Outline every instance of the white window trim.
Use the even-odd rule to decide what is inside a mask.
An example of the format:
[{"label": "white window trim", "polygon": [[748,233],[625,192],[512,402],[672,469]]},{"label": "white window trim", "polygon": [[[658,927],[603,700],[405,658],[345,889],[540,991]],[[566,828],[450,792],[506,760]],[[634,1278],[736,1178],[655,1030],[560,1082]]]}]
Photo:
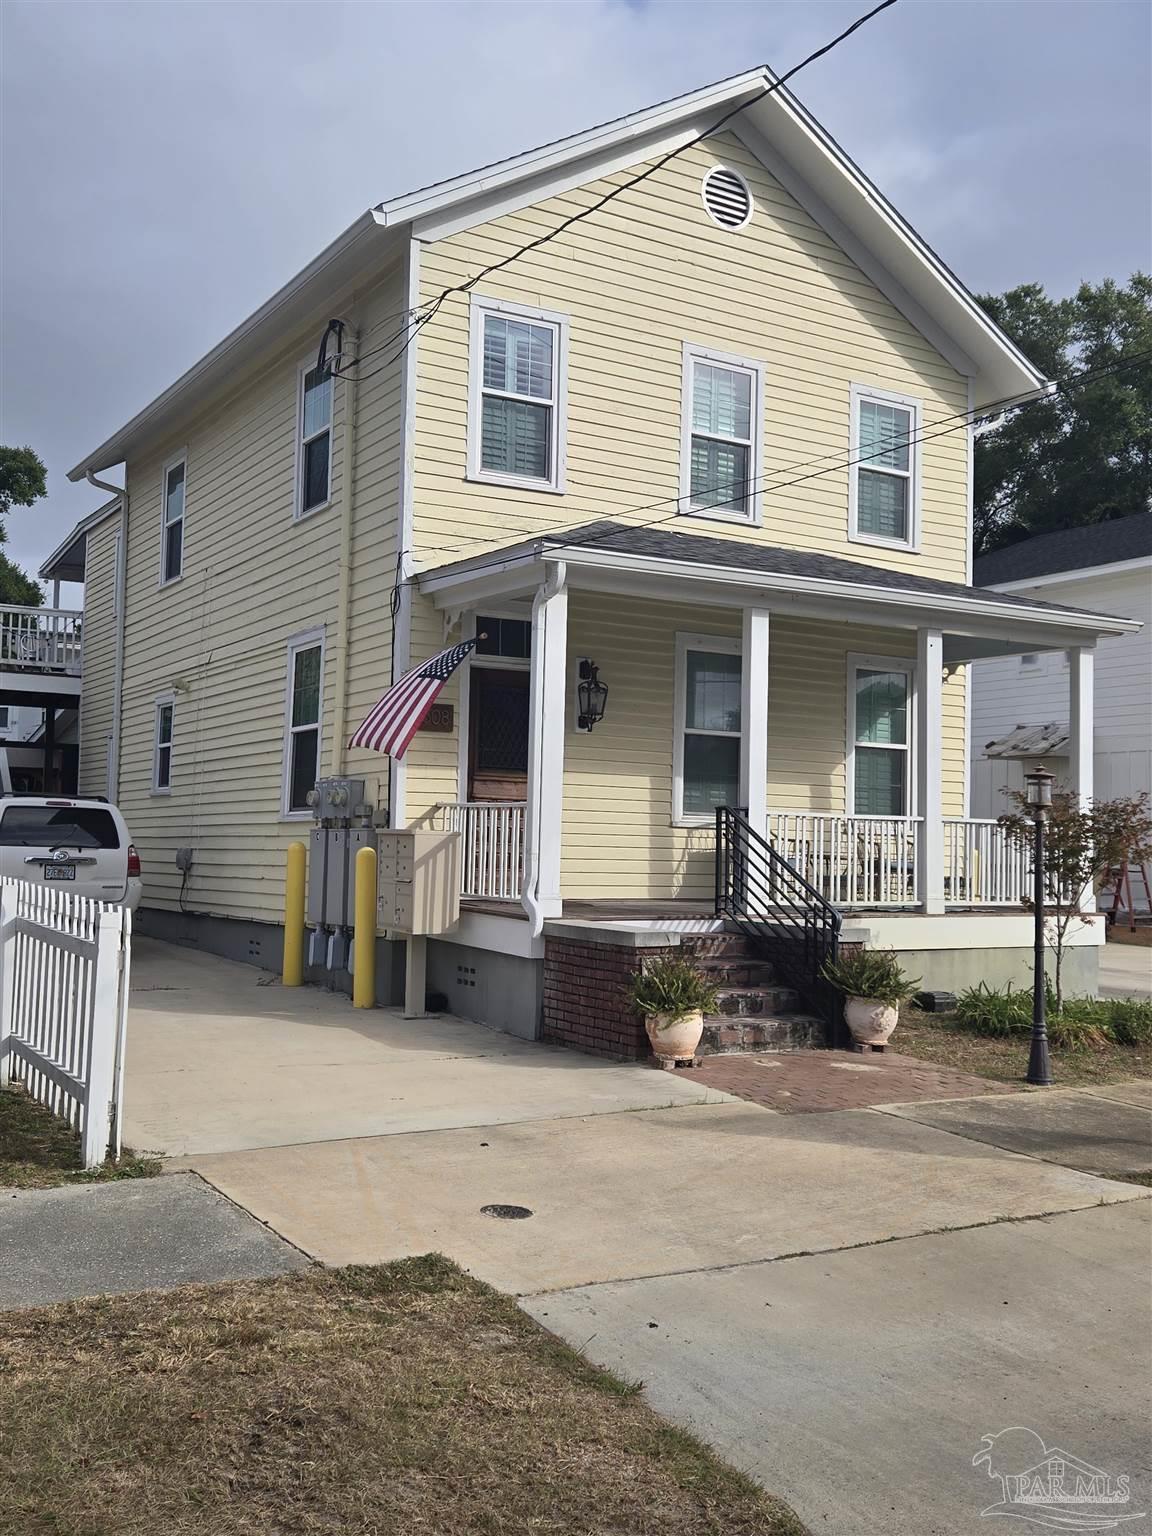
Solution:
[{"label": "white window trim", "polygon": [[[850,391],[849,540],[856,543],[920,553],[922,480],[920,442],[922,427],[923,405],[920,399],[853,381]],[[907,409],[911,414],[909,457],[908,535],[906,539],[892,539],[861,531],[858,526],[858,479],[861,466],[905,478],[904,472],[889,470],[874,463],[857,464],[860,457],[860,406],[866,400]]]},{"label": "white window trim", "polygon": [[[566,484],[567,397],[569,316],[563,313],[526,306],[473,293],[470,308],[468,420],[466,480],[549,493],[565,494]],[[553,360],[555,369],[550,450],[551,475],[547,480],[504,474],[484,469],[481,464],[483,336],[484,317],[489,314],[504,315],[551,326],[556,332]]]},{"label": "white window trim", "polygon": [[295,822],[313,820],[311,809],[291,809],[289,802],[291,784],[292,738],[298,728],[292,727],[292,702],[295,658],[298,652],[316,647],[320,648],[320,676],[317,709],[317,776],[321,775],[323,767],[323,739],[325,650],[326,628],[322,625],[293,636],[287,641],[282,769],[281,820]]},{"label": "white window trim", "polygon": [[11,727],[11,710],[16,707],[6,704],[0,704],[0,730],[7,732]]},{"label": "white window trim", "polygon": [[[174,773],[175,713],[176,694],[170,691],[155,697],[154,705],[153,760],[152,771],[151,794],[155,796],[169,796],[172,792]],[[159,784],[160,754],[161,747],[160,736],[161,711],[167,708],[171,709],[170,739],[167,744],[169,756],[169,782],[165,787]]]},{"label": "white window trim", "polygon": [[917,815],[917,752],[919,704],[917,672],[915,658],[849,653],[847,657],[846,704],[845,802],[847,815],[871,818],[874,813],[856,812],[855,805],[856,714],[856,675],[859,670],[903,671],[908,676],[908,739],[905,749],[905,804],[909,808],[903,817],[875,819],[914,820]]},{"label": "white window trim", "polygon": [[[758,360],[726,353],[694,343],[683,342],[680,471],[680,515],[706,520],[761,526],[761,483],[763,458],[763,423],[764,363]],[[693,365],[698,361],[744,371],[752,374],[752,412],[748,479],[751,488],[746,511],[728,511],[712,508],[691,507],[691,457]]]},{"label": "white window trim", "polygon": [[[161,476],[160,501],[160,538],[159,587],[170,586],[183,579],[185,566],[186,544],[185,540],[187,513],[188,485],[188,452],[186,447],[165,462]],[[181,518],[177,519],[181,524],[181,554],[180,571],[174,576],[166,576],[167,529],[170,525],[167,518],[167,498],[168,478],[171,472],[182,464],[184,468],[184,480]],[[117,540],[121,537],[117,532]]]},{"label": "white window trim", "polygon": [[[715,820],[714,813],[686,813],[684,809],[684,740],[687,730],[686,713],[687,654],[692,651],[742,656],[742,643],[739,638],[682,632],[677,632],[675,639],[673,772],[672,825],[683,827],[712,826]],[[698,733],[741,739],[745,722],[741,717],[741,733],[703,732]]]},{"label": "white window trim", "polygon": [[[307,374],[316,368],[317,357],[313,352],[298,365],[295,442],[293,519],[298,522],[306,520],[327,510],[332,505],[332,488],[334,471],[336,382],[334,374],[331,383],[329,424],[325,430],[329,433],[329,451],[327,473],[327,493],[323,501],[305,511],[303,505],[305,457],[304,422],[304,381]],[[319,436],[317,431],[309,441]]]}]

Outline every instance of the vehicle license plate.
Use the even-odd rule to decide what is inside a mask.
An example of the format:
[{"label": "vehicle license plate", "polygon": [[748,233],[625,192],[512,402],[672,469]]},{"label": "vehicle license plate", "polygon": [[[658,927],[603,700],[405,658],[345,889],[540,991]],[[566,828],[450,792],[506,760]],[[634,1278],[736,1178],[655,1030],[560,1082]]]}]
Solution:
[{"label": "vehicle license plate", "polygon": [[75,881],[76,870],[74,865],[44,865],[44,878],[48,880]]}]

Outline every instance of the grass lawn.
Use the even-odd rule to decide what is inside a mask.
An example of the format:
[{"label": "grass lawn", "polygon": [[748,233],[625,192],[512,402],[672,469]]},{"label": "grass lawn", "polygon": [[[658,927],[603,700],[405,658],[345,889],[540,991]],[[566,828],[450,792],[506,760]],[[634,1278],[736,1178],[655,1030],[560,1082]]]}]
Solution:
[{"label": "grass lawn", "polygon": [[647,1407],[638,1388],[593,1367],[522,1313],[513,1302],[433,1255],[381,1266],[311,1271],[271,1280],[86,1301],[5,1314],[0,1325],[0,1504],[9,1528],[27,1536],[467,1536],[806,1536],[792,1512]]},{"label": "grass lawn", "polygon": [[[952,1013],[930,1014],[905,1005],[901,1010],[900,1022],[891,1042],[894,1051],[992,1079],[1019,1083],[1025,1078],[1029,1046],[1028,1037],[997,1038],[984,1036],[959,1028]],[[1050,1046],[1051,1070],[1055,1086],[1098,1085],[1152,1076],[1152,1048],[1109,1045],[1100,1048],[1073,1051]]]},{"label": "grass lawn", "polygon": [[146,1177],[159,1172],[161,1165],[158,1159],[137,1156],[126,1149],[120,1160],[87,1171],[81,1167],[78,1135],[69,1126],[17,1087],[0,1090],[0,1187],[39,1188],[78,1182],[101,1182],[118,1179]]}]

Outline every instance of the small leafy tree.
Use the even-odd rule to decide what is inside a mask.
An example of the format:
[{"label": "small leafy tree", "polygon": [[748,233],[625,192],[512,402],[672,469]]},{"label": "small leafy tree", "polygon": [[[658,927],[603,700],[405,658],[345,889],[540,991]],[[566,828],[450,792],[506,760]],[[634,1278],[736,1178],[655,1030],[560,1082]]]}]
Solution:
[{"label": "small leafy tree", "polygon": [[[44,464],[31,447],[16,448],[0,445],[0,547],[7,541],[4,519],[14,505],[28,507],[46,494],[46,472]],[[0,548],[0,601],[23,606],[39,606],[42,601],[42,593],[37,583],[5,555]]]},{"label": "small leafy tree", "polygon": [[[1084,810],[1073,790],[1054,788],[1046,829],[1044,879],[1047,942],[1054,955],[1054,1001],[1057,1014],[1063,1005],[1062,969],[1069,936],[1084,921],[1080,906],[1089,890],[1095,898],[1110,871],[1126,862],[1133,866],[1152,860],[1152,821],[1147,794],[1096,803]],[[1016,809],[998,819],[1011,837],[1031,852],[1034,847],[1034,824],[1024,791],[1004,791]],[[1034,904],[1030,893],[1022,897],[1023,906],[1032,911]]]}]

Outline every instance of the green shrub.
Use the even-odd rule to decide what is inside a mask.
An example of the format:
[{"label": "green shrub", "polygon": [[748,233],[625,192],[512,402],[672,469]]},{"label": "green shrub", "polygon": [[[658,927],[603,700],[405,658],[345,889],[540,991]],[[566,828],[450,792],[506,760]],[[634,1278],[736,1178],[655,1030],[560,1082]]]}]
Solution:
[{"label": "green shrub", "polygon": [[627,994],[634,1007],[645,1016],[664,1015],[675,1017],[694,1011],[713,1012],[717,1005],[717,987],[690,961],[680,957],[664,957],[650,963],[632,976],[627,989]]},{"label": "green shrub", "polygon": [[959,1026],[974,1033],[995,1037],[1004,1037],[1030,1031],[1032,1020],[1032,1000],[1029,994],[1013,990],[1010,982],[1005,989],[990,988],[983,980],[976,986],[967,989],[957,997],[956,1021]]},{"label": "green shrub", "polygon": [[1108,1024],[1108,1006],[1106,1000],[1100,1001],[1086,998],[1072,999],[1065,998],[1061,1012],[1050,1015],[1047,1022],[1047,1032],[1052,1047],[1071,1052],[1105,1049],[1113,1040]]},{"label": "green shrub", "polygon": [[1107,1008],[1107,1029],[1112,1039],[1118,1044],[1131,1047],[1152,1046],[1152,1001],[1129,999],[1101,1000],[1101,1006]]},{"label": "green shrub", "polygon": [[850,997],[859,997],[895,1006],[913,994],[919,986],[920,978],[909,979],[892,950],[861,950],[850,953],[837,962],[825,962],[821,974],[838,990]]}]

